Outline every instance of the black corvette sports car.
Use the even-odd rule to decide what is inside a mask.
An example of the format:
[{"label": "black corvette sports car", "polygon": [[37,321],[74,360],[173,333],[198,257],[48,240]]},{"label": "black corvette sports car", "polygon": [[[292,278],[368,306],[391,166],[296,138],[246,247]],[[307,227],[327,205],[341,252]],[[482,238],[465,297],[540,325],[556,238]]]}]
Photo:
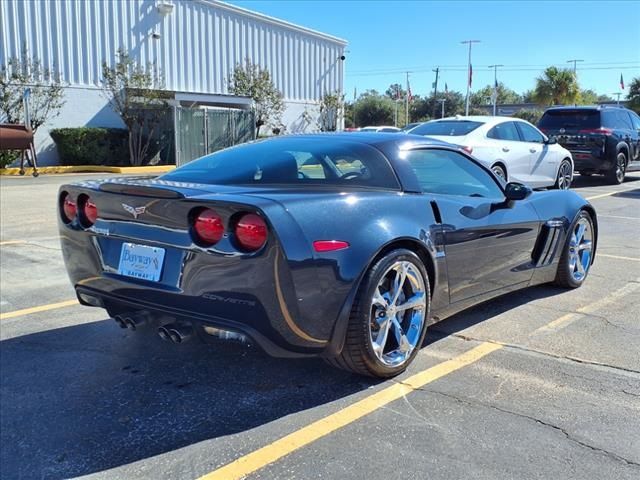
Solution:
[{"label": "black corvette sports car", "polygon": [[59,195],[59,224],[63,254],[69,275],[81,304],[105,308],[122,327],[154,326],[163,339],[179,343],[195,336],[248,337],[274,356],[321,355],[334,365],[360,374],[387,377],[401,373],[418,353],[428,325],[435,320],[508,291],[548,282],[571,288],[583,284],[595,256],[597,237],[596,211],[585,199],[570,191],[534,192],[522,184],[504,183],[458,147],[426,138],[402,134],[349,133],[280,137],[238,146],[201,158],[157,178],[123,178],[63,185]]}]

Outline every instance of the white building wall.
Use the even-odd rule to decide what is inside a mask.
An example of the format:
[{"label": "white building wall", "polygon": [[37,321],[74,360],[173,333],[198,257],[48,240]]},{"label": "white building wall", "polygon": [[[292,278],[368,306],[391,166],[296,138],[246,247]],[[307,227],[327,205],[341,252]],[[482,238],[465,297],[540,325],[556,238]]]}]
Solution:
[{"label": "white building wall", "polygon": [[[233,68],[247,59],[270,71],[276,86],[282,93],[287,107],[283,119],[288,131],[304,131],[316,128],[316,120],[307,122],[308,116],[317,110],[317,103],[324,93],[343,92],[343,55],[346,41],[253,12],[212,0],[164,0],[174,5],[173,12],[165,17],[157,9],[158,0],[1,0],[0,5],[0,64],[19,54],[25,45],[30,55],[40,58],[44,67],[58,71],[66,85],[87,92],[100,89],[101,62],[114,63],[118,48],[127,49],[139,62],[156,64],[168,90],[212,94],[227,94]],[[79,92],[67,89],[67,103],[62,116],[42,129],[58,126],[81,126],[87,117],[86,110],[93,108],[95,116],[104,110],[104,98],[85,92],[81,115],[76,109]]]}]

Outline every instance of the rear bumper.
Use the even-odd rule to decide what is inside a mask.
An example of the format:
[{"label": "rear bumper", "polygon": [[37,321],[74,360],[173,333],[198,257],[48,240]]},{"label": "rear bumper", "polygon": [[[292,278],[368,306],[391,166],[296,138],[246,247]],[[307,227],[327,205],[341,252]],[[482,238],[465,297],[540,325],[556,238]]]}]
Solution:
[{"label": "rear bumper", "polygon": [[578,149],[568,149],[572,155],[574,164],[574,170],[579,171],[590,170],[605,171],[613,168],[614,162],[603,153],[601,149],[590,150]]},{"label": "rear bumper", "polygon": [[323,350],[303,349],[292,349],[292,346],[286,347],[246,324],[236,321],[219,317],[206,315],[191,311],[187,312],[179,309],[159,305],[141,300],[122,297],[78,285],[76,292],[79,301],[82,305],[105,308],[111,317],[127,314],[131,315],[143,311],[148,313],[154,327],[158,327],[169,323],[177,323],[189,325],[199,332],[208,326],[241,334],[248,337],[272,357],[295,358],[319,355]]},{"label": "rear bumper", "polygon": [[[165,264],[160,281],[154,282],[119,275],[117,271],[119,252],[124,239],[109,235],[105,236],[60,225],[62,251],[69,276],[77,294],[85,293],[99,299],[99,305],[105,308],[111,316],[145,310],[151,313],[154,322],[182,322],[192,324],[196,329],[206,326],[237,332],[249,337],[270,355],[282,357],[318,355],[323,353],[330,344],[334,327],[341,307],[348,292],[349,283],[344,284],[344,296],[326,296],[324,290],[318,287],[318,268],[313,262],[308,262],[294,270],[277,242],[270,242],[261,253],[250,258],[225,256],[196,249],[180,248],[171,245],[140,240],[144,244],[159,246],[166,249]],[[79,299],[82,304],[89,305],[93,303]]]}]

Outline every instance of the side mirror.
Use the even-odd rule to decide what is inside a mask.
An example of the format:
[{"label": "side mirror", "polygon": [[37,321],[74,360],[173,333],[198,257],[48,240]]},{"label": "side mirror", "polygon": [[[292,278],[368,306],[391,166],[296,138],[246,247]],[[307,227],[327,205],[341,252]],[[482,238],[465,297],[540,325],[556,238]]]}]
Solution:
[{"label": "side mirror", "polygon": [[526,199],[532,192],[530,188],[520,183],[514,182],[508,182],[505,188],[505,196],[507,201],[514,201]]},{"label": "side mirror", "polygon": [[552,135],[553,136],[548,137],[548,138],[544,143],[548,145],[553,145],[558,143],[558,141],[556,137]]}]

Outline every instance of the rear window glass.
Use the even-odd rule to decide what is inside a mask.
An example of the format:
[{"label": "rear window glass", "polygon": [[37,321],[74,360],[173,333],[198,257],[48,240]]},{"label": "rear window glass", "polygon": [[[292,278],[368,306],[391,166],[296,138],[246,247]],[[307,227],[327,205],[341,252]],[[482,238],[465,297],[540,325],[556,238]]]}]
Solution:
[{"label": "rear window glass", "polygon": [[600,112],[596,110],[559,110],[555,111],[547,111],[540,120],[538,126],[545,129],[558,129],[562,128],[569,129],[593,129],[600,128]]},{"label": "rear window glass", "polygon": [[224,185],[314,185],[375,187],[381,188],[400,189],[395,174],[386,158],[376,149],[366,144],[339,139],[332,139],[328,138],[282,138],[260,141],[223,150],[198,159],[162,176],[163,180]]},{"label": "rear window glass", "polygon": [[417,126],[408,133],[429,136],[429,135],[444,136],[464,136],[476,129],[484,123],[481,122],[461,120],[459,121],[442,121],[430,122]]}]

